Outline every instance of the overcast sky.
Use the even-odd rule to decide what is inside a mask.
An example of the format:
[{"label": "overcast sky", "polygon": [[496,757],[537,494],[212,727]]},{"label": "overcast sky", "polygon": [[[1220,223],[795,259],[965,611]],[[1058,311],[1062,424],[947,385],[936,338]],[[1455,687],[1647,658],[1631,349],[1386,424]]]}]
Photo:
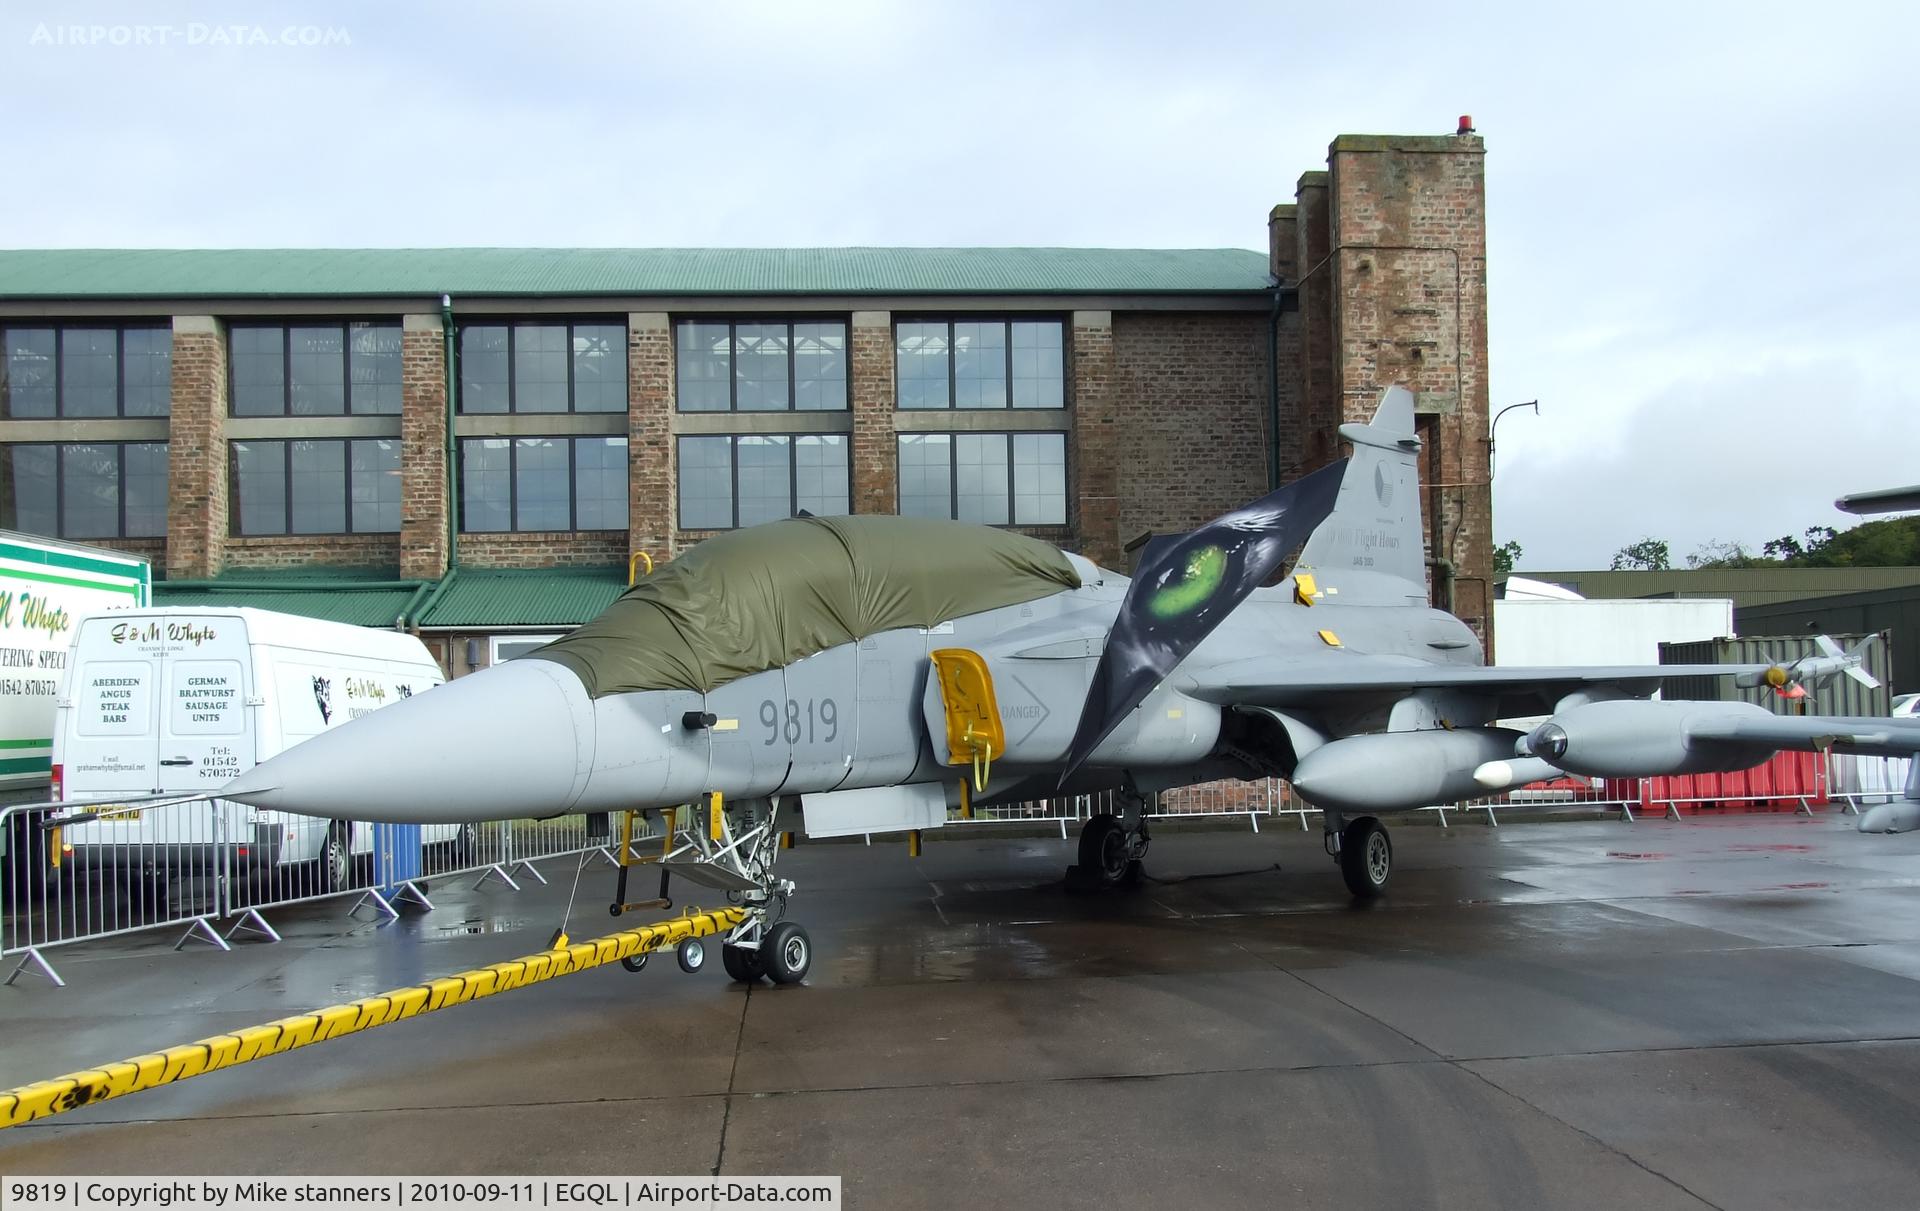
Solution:
[{"label": "overcast sky", "polygon": [[0,5],[0,108],[7,133],[0,246],[839,245],[1265,246],[1264,217],[1341,132],[1447,133],[1470,112],[1487,141],[1493,406],[1539,398],[1542,416],[1514,412],[1500,425],[1495,535],[1524,544],[1523,569],[1594,567],[1643,535],[1668,539],[1677,561],[1709,540],[1761,541],[1815,524],[1848,524],[1830,505],[1841,492],[1920,482],[1920,337],[1915,7],[1902,5],[1635,4],[1482,6],[1464,3],[900,3],[320,4],[6,3]]}]

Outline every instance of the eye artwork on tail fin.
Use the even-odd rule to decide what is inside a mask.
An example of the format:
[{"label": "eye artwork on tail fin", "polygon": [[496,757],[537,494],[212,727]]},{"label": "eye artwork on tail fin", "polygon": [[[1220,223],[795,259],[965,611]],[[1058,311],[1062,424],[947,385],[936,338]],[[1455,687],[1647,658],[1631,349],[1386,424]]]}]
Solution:
[{"label": "eye artwork on tail fin", "polygon": [[1176,539],[1152,543],[1131,584],[1108,636],[1058,782],[1061,787],[1118,725],[1229,613],[1278,570],[1282,562],[1331,514],[1348,464],[1342,459]]}]

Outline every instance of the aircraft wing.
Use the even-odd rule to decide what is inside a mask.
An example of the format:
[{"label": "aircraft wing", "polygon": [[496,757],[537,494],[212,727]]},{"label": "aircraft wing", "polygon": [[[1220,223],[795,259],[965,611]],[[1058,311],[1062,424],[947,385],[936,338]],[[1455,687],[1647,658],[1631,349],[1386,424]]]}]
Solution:
[{"label": "aircraft wing", "polygon": [[1840,510],[1856,514],[1869,514],[1920,509],[1920,484],[1907,487],[1880,490],[1851,494],[1840,498],[1835,503]]},{"label": "aircraft wing", "polygon": [[1402,694],[1423,689],[1445,689],[1498,697],[1507,705],[1516,714],[1551,712],[1562,698],[1583,688],[1616,688],[1633,695],[1647,694],[1669,679],[1765,672],[1769,665],[1542,666],[1530,667],[1438,665],[1416,660],[1354,654],[1342,659],[1323,659],[1309,663],[1283,657],[1268,657],[1181,670],[1193,683],[1182,690],[1203,700],[1229,705],[1270,706],[1309,706],[1342,696],[1367,697]]},{"label": "aircraft wing", "polygon": [[1767,749],[1793,749],[1807,751],[1831,749],[1871,756],[1902,757],[1920,753],[1920,719],[1807,715],[1803,716],[1733,717],[1708,717],[1688,720],[1685,730],[1689,740],[1746,745]]}]

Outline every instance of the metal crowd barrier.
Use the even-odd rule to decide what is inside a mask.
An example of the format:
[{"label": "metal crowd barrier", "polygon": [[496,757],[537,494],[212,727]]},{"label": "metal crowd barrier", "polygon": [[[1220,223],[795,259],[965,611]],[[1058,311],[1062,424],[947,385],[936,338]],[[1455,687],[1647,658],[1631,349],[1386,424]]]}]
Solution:
[{"label": "metal crowd barrier", "polygon": [[[610,817],[586,815],[422,827],[419,873],[396,879],[393,855],[377,853],[382,833],[374,825],[298,817],[214,799],[98,805],[72,823],[72,805],[25,804],[0,808],[0,836],[10,841],[0,862],[0,958],[17,959],[5,984],[30,971],[65,984],[44,953],[52,947],[164,927],[181,928],[176,951],[195,941],[225,949],[242,933],[278,940],[265,910],[354,895],[353,913],[367,906],[393,915],[392,890],[428,903],[421,886],[426,880],[477,874],[476,887],[496,880],[517,891],[523,878],[546,883],[535,862],[565,856],[614,861]],[[1559,780],[1475,800],[1426,808],[1445,827],[1450,812],[1485,812],[1487,825],[1498,827],[1500,813],[1618,812],[1632,822],[1637,808],[1663,807],[1676,820],[1686,800],[1650,780]],[[1297,798],[1288,782],[1275,778],[1248,782],[1220,781],[1161,793],[1148,813],[1151,820],[1245,817],[1256,833],[1262,821],[1293,817],[1304,832],[1318,809]],[[1070,826],[1117,808],[1113,791],[978,808],[950,825],[1046,824],[1070,840]],[[1851,812],[1864,796],[1900,797],[1905,763],[1868,759],[1839,779],[1832,796]],[[657,839],[663,826],[657,816],[635,833],[634,841]],[[1807,795],[1782,792],[1780,797],[1811,813]]]},{"label": "metal crowd barrier", "polygon": [[1848,813],[1858,815],[1862,806],[1874,806],[1903,799],[1913,758],[1903,758],[1835,755],[1829,759],[1829,791],[1832,798],[1842,804]]},{"label": "metal crowd barrier", "polygon": [[362,822],[329,821],[203,798],[88,805],[24,804],[0,808],[0,835],[9,840],[0,863],[0,958],[15,960],[4,984],[30,971],[65,985],[45,952],[58,946],[166,927],[182,929],[175,951],[195,941],[227,950],[241,933],[278,941],[265,910],[355,895],[350,914],[368,907],[395,916],[395,898],[414,898],[430,906],[422,886],[430,879],[478,875],[475,887],[495,879],[518,891],[522,877],[546,882],[534,863],[547,858],[600,855],[613,862],[606,818],[577,816],[420,827],[420,862],[401,862],[391,848],[395,832]]},{"label": "metal crowd barrier", "polygon": [[[1146,819],[1246,818],[1249,827],[1258,834],[1261,819],[1290,819],[1309,832],[1308,818],[1322,812],[1298,796],[1284,777],[1267,777],[1253,781],[1218,781],[1161,792]],[[1634,807],[1639,806],[1638,783],[1607,783],[1568,778],[1491,796],[1424,808],[1444,827],[1450,827],[1449,812],[1484,812],[1488,825],[1499,828],[1502,810],[1618,810],[1621,819],[1634,819]],[[1055,823],[1066,840],[1069,823],[1082,823],[1099,812],[1116,812],[1116,797],[1110,790],[1094,795],[1073,795],[974,809],[971,818],[948,818],[948,826],[1005,823]]]},{"label": "metal crowd barrier", "polygon": [[[1322,810],[1299,798],[1285,779],[1270,778],[1251,781],[1225,780],[1160,792],[1147,814],[1150,820],[1245,817],[1252,831],[1259,832],[1262,820],[1293,820],[1302,831],[1309,831],[1309,817],[1320,815]],[[1484,813],[1487,825],[1498,827],[1500,812],[1547,813],[1617,811],[1630,822],[1641,803],[1637,784],[1569,779],[1537,784],[1500,795],[1419,809],[1434,816],[1442,827],[1450,826],[1449,812]],[[948,826],[1045,823],[1058,825],[1063,840],[1068,837],[1068,825],[1082,823],[1095,813],[1117,811],[1113,791],[973,809],[971,817],[951,817]]]}]

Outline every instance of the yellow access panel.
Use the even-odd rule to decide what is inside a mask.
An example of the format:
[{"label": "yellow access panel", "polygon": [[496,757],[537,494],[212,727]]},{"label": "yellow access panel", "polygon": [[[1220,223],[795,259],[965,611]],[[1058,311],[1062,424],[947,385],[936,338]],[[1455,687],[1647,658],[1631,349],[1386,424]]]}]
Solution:
[{"label": "yellow access panel", "polygon": [[973,765],[975,790],[984,790],[991,762],[1005,752],[1005,737],[988,665],[978,653],[965,649],[939,649],[930,653],[942,699],[951,765]]}]

